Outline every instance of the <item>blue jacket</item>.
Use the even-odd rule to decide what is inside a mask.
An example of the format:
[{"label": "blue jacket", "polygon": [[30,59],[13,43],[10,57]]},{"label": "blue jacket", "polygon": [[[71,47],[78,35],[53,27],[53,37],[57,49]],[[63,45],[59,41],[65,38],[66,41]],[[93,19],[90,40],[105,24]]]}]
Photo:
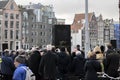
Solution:
[{"label": "blue jacket", "polygon": [[26,67],[25,64],[20,64],[16,69],[13,76],[13,80],[25,80],[26,74],[25,68],[24,70],[22,67],[22,66]]},{"label": "blue jacket", "polygon": [[12,58],[8,56],[2,56],[1,71],[1,73],[4,74],[9,75],[13,75],[13,73],[15,69],[14,63]]}]

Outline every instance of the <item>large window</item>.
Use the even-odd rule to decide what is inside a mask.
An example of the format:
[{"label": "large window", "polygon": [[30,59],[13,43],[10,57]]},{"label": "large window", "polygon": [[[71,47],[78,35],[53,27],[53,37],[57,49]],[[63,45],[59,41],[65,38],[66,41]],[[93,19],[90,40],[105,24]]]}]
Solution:
[{"label": "large window", "polygon": [[14,14],[11,13],[10,15],[10,19],[14,19]]},{"label": "large window", "polygon": [[10,28],[13,28],[14,24],[14,22],[12,21],[10,21]]},{"label": "large window", "polygon": [[16,14],[16,19],[19,19],[19,14]]},{"label": "large window", "polygon": [[1,19],[0,21],[0,27],[1,25]]},{"label": "large window", "polygon": [[16,24],[16,28],[19,28],[19,21],[17,21]]},{"label": "large window", "polygon": [[33,37],[31,40],[32,44],[34,41]]},{"label": "large window", "polygon": [[8,30],[6,30],[4,31],[5,37],[6,40],[8,37],[7,33],[8,35]]},{"label": "large window", "polygon": [[8,28],[8,21],[5,21],[5,27]]},{"label": "large window", "polygon": [[14,10],[14,7],[13,2],[10,7],[11,10]]},{"label": "large window", "polygon": [[13,39],[13,30],[10,30],[10,39]]},{"label": "large window", "polygon": [[5,17],[7,20],[8,16],[8,13],[5,13]]},{"label": "large window", "polygon": [[28,20],[28,13],[27,12],[23,12],[23,20]]},{"label": "large window", "polygon": [[16,39],[19,39],[19,32],[20,31],[16,30]]},{"label": "large window", "polygon": [[12,51],[13,47],[13,41],[10,41],[10,48]]}]

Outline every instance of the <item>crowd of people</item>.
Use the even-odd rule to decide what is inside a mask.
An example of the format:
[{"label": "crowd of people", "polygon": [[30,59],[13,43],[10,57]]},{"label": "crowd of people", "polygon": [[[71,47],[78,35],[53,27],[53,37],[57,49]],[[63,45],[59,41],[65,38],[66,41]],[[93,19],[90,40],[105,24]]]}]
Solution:
[{"label": "crowd of people", "polygon": [[117,78],[120,77],[120,70],[119,72],[120,66],[120,51],[113,48],[111,44],[109,44],[108,46],[107,44],[107,49],[105,52],[105,47],[103,46],[97,46],[92,50],[90,50],[87,54],[87,58],[85,58],[85,54],[83,50],[81,50],[79,45],[77,45],[72,53],[68,52],[66,47],[62,46],[60,48],[56,48],[56,47],[51,45],[47,45],[45,49],[35,48],[35,47],[28,51],[23,50],[23,49],[15,51],[9,51],[8,49],[4,50],[1,54],[0,65],[0,71],[1,77],[0,75],[0,80],[25,80],[26,76],[26,70],[21,67],[29,67],[34,74],[36,78],[36,80],[103,80],[105,78],[104,80],[110,80],[107,76],[105,77],[102,76],[104,73],[111,77]]}]

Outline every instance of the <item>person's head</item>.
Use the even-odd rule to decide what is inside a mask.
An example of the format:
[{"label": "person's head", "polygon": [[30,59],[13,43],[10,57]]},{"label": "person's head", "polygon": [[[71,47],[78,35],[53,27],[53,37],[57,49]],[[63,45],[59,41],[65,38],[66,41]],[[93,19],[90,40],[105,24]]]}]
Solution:
[{"label": "person's head", "polygon": [[76,45],[77,50],[80,50],[80,45]]},{"label": "person's head", "polygon": [[50,44],[49,43],[46,47],[47,51],[52,50],[52,45]]},{"label": "person's head", "polygon": [[65,47],[63,45],[60,49],[60,51],[65,52]]},{"label": "person's head", "polygon": [[19,55],[21,55],[25,54],[25,50],[23,49],[18,49],[17,51]]},{"label": "person's head", "polygon": [[20,55],[16,57],[14,61],[15,68],[16,67],[18,67],[20,63],[21,64],[26,64],[26,57],[22,55]]},{"label": "person's head", "polygon": [[4,56],[9,56],[10,54],[9,55],[9,51],[10,50],[6,49],[4,51]]},{"label": "person's head", "polygon": [[87,58],[90,59],[96,58],[95,57],[95,52],[89,51],[87,54]]},{"label": "person's head", "polygon": [[101,45],[100,48],[102,53],[104,53],[105,50],[105,46]]},{"label": "person's head", "polygon": [[110,49],[112,49],[112,44],[110,42],[108,45],[107,43],[107,48]]},{"label": "person's head", "polygon": [[97,54],[101,53],[101,50],[99,46],[97,46],[93,49],[93,53],[94,52]]},{"label": "person's head", "polygon": [[55,48],[56,50],[55,46],[52,46],[52,51],[55,52]]},{"label": "person's head", "polygon": [[36,47],[32,47],[31,50],[31,52],[37,51]]}]

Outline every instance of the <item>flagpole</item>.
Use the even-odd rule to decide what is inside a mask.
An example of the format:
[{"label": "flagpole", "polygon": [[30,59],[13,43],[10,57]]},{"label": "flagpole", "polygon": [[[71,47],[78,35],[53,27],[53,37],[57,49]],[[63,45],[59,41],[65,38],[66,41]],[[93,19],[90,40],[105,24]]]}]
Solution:
[{"label": "flagpole", "polygon": [[89,28],[88,15],[88,0],[85,0],[85,56],[87,59],[87,54],[90,49],[90,42],[89,39],[90,41],[89,34]]}]

